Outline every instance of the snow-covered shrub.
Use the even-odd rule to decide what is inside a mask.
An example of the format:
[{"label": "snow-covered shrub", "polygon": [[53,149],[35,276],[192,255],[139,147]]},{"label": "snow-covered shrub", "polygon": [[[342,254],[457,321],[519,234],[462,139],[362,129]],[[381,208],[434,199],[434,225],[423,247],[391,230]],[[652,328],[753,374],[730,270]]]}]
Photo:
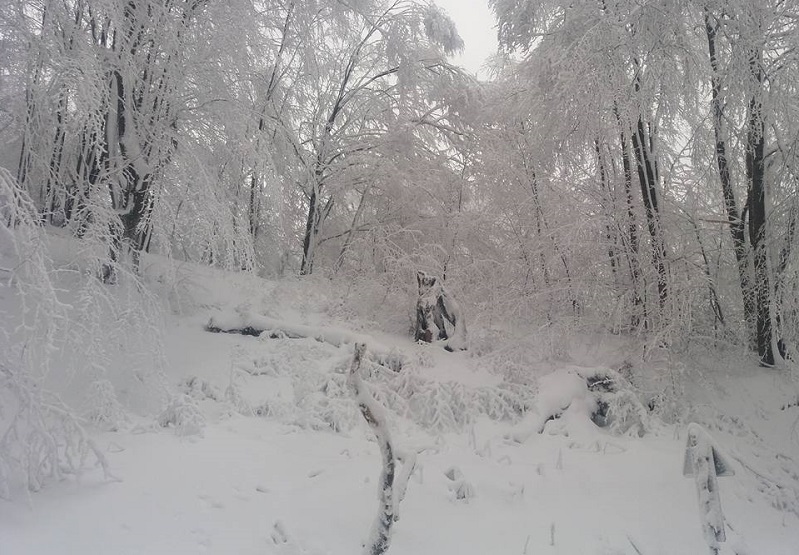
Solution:
[{"label": "snow-covered shrub", "polygon": [[528,387],[516,384],[505,383],[495,386],[468,386],[458,382],[441,382],[426,377],[421,373],[411,368],[407,368],[400,373],[376,372],[369,384],[373,394],[382,404],[395,413],[411,420],[422,428],[437,432],[462,430],[479,416],[484,415],[496,420],[517,420],[525,413],[527,400],[532,398],[532,390]]},{"label": "snow-covered shrub", "polygon": [[205,419],[196,402],[193,398],[186,394],[183,394],[172,397],[169,401],[166,407],[157,418],[158,425],[165,428],[170,428],[174,429],[175,433],[180,436],[201,435],[206,424]]},{"label": "snow-covered shrub", "polygon": [[50,481],[56,481],[68,476],[78,476],[85,470],[90,457],[102,468],[107,479],[114,479],[104,455],[85,432],[76,416],[54,396],[41,390],[35,381],[17,369],[0,362],[0,421],[3,425],[4,433],[0,439],[0,497],[9,497],[14,488],[21,485],[32,491],[37,491]]},{"label": "snow-covered shrub", "polygon": [[623,378],[619,372],[603,368],[578,370],[580,375],[586,381],[588,390],[592,393],[597,405],[595,411],[591,414],[591,419],[597,426],[608,429],[614,434],[632,434],[640,437],[653,430],[653,419],[647,410],[638,398],[628,381]]},{"label": "snow-covered shrub", "polygon": [[195,376],[191,376],[183,381],[181,385],[181,390],[186,394],[198,401],[209,399],[215,401],[220,401],[223,399],[223,395],[217,387],[205,380],[199,378]]},{"label": "snow-covered shrub", "polygon": [[642,435],[652,430],[653,420],[628,383],[618,372],[601,368],[567,368],[555,371],[540,378],[534,403],[530,412],[511,435],[516,441],[523,442],[532,435],[546,431],[568,435],[575,432],[590,431],[592,426],[606,428],[612,433]]},{"label": "snow-covered shrub", "polygon": [[112,286],[104,283],[96,277],[101,260],[94,253],[93,246],[84,240],[80,242],[76,257],[69,265],[72,271],[67,288],[75,292],[66,316],[71,322],[65,331],[66,337],[61,346],[60,359],[66,368],[72,388],[88,388],[96,380],[107,380],[114,388],[119,401],[126,409],[140,413],[152,413],[158,410],[165,400],[166,387],[163,375],[164,360],[162,340],[164,326],[160,301],[131,269],[123,266],[116,269],[117,283]]},{"label": "snow-covered shrub", "polygon": [[320,430],[330,430],[336,432],[352,429],[357,421],[357,412],[351,402],[347,404],[347,399],[341,396],[331,397],[320,391],[305,396],[298,406],[298,410],[291,422],[305,428]]},{"label": "snow-covered shrub", "polygon": [[550,353],[547,347],[539,341],[526,337],[510,337],[507,331],[493,329],[483,329],[474,331],[471,341],[471,350],[480,356],[479,363],[481,367],[514,383],[533,384],[540,369],[547,368],[551,365],[549,358]]},{"label": "snow-covered shrub", "polygon": [[395,372],[400,372],[408,362],[407,357],[396,348],[392,348],[389,352],[374,352],[370,351],[367,355],[371,361],[381,366],[383,366]]},{"label": "snow-covered shrub", "polygon": [[128,421],[128,415],[117,399],[115,390],[112,384],[106,379],[101,379],[91,383],[87,397],[87,403],[89,408],[87,417],[92,423],[101,428],[110,431],[116,431]]},{"label": "snow-covered shrub", "polygon": [[[275,418],[303,427],[344,431],[352,429],[360,420],[350,401],[346,380],[348,359],[341,355],[342,349],[310,339],[286,339],[268,339],[271,352],[267,355],[252,353],[239,353],[235,355],[234,367],[242,369],[225,395],[237,412]],[[455,382],[442,382],[425,376],[424,368],[433,363],[422,349],[408,356],[394,350],[376,351],[364,359],[362,371],[365,385],[373,397],[388,410],[390,418],[399,417],[404,418],[425,429],[436,432],[463,430],[481,415],[497,420],[518,420],[525,411],[534,391],[531,387],[505,382],[491,386],[470,386]],[[237,382],[242,378],[249,380],[275,380],[281,387],[287,387],[288,394],[270,394],[268,398],[251,398]],[[320,364],[318,360],[333,360]]]},{"label": "snow-covered shrub", "polygon": [[[701,383],[709,385],[709,380],[697,362],[703,356],[702,352],[689,351],[689,356],[694,362],[689,370],[684,362],[669,352],[662,349],[648,351],[645,358],[627,359],[620,365],[618,372],[624,379],[628,389],[632,389],[646,407],[651,418],[668,423],[676,423],[683,422],[689,409],[686,402],[685,383],[694,379]],[[735,365],[740,361],[737,355],[721,364]],[[715,352],[714,357],[723,356],[721,352]],[[712,368],[720,363],[713,361]],[[708,349],[702,348],[706,356]]]},{"label": "snow-covered shrub", "polygon": [[49,481],[81,473],[92,456],[104,469],[107,476],[111,476],[104,456],[87,436],[74,412],[48,389],[48,377],[64,375],[63,368],[58,368],[59,372],[51,372],[53,355],[71,338],[79,339],[81,330],[70,317],[71,306],[59,299],[52,271],[53,265],[47,251],[44,231],[38,224],[38,217],[34,204],[6,169],[0,167],[0,246],[0,302],[1,317],[5,324],[0,330],[0,430],[0,493],[7,495],[21,485],[32,491],[38,490]]}]

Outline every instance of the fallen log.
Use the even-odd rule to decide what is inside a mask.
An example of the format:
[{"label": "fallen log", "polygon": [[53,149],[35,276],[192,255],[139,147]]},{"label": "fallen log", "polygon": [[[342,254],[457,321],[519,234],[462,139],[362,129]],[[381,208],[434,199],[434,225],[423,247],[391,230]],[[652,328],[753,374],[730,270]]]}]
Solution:
[{"label": "fallen log", "polygon": [[204,330],[213,333],[226,333],[257,337],[264,335],[271,339],[304,339],[308,338],[337,347],[345,345],[369,342],[373,346],[370,350],[369,357],[372,362],[395,372],[400,372],[405,362],[405,357],[395,350],[387,348],[380,348],[371,337],[345,330],[291,323],[279,320],[263,315],[241,311],[234,313],[228,313],[220,312],[212,316]]}]

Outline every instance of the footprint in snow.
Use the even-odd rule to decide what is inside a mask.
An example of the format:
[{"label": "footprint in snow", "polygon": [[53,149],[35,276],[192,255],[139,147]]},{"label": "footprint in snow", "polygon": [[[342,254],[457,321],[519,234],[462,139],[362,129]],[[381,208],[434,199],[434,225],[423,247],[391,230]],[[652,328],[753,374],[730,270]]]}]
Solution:
[{"label": "footprint in snow", "polygon": [[206,494],[200,494],[198,497],[206,503],[209,507],[217,509],[223,509],[225,504],[213,498]]},{"label": "footprint in snow", "polygon": [[270,536],[271,542],[277,547],[277,553],[284,555],[323,555],[324,552],[317,549],[307,547],[300,545],[298,541],[289,534],[284,524],[279,520],[274,523]]}]

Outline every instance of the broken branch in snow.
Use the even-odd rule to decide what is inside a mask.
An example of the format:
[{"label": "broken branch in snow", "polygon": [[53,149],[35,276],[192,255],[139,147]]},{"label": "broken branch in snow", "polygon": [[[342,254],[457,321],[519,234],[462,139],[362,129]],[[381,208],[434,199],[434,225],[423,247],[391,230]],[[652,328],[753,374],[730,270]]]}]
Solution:
[{"label": "broken branch in snow", "polygon": [[390,535],[395,513],[395,500],[394,483],[396,462],[393,447],[387,425],[385,413],[366,388],[359,373],[362,360],[367,346],[363,343],[356,343],[349,378],[360,412],[375,434],[383,461],[379,483],[379,510],[368,541],[364,547],[364,555],[381,555],[388,550],[390,543]]},{"label": "broken branch in snow", "polygon": [[711,554],[716,554],[720,551],[719,543],[726,540],[724,517],[722,510],[718,488],[717,477],[733,475],[734,473],[728,460],[716,446],[708,433],[695,422],[688,425],[688,434],[683,471],[684,475],[694,477],[697,489],[703,532]]}]

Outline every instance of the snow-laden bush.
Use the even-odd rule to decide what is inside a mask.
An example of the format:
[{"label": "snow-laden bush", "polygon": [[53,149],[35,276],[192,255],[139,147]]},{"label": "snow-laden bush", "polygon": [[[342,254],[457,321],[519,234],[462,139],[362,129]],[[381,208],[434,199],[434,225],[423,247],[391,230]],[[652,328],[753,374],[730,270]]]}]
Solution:
[{"label": "snow-laden bush", "polygon": [[[245,352],[235,355],[234,366],[245,371],[239,373],[229,400],[237,412],[275,418],[307,428],[343,431],[352,429],[361,419],[349,399],[346,374],[348,359],[346,346],[341,348],[309,339],[263,339],[270,342],[270,355],[248,356]],[[364,382],[370,393],[393,416],[407,419],[424,429],[436,432],[463,430],[481,415],[497,420],[515,421],[521,417],[532,397],[533,389],[520,384],[504,383],[494,386],[469,386],[456,382],[442,382],[424,376],[424,367],[431,363],[426,357],[402,355],[395,350],[386,354],[368,355],[363,364]],[[289,381],[291,394],[287,396],[274,395],[267,398],[250,398],[244,380],[276,380],[275,385]]]},{"label": "snow-laden bush", "polygon": [[87,397],[87,403],[89,407],[87,416],[88,420],[100,428],[109,431],[117,431],[129,420],[128,415],[118,400],[113,386],[107,379],[101,379],[91,383]]},{"label": "snow-laden bush", "polygon": [[33,203],[5,168],[0,168],[0,309],[5,324],[0,330],[0,444],[0,493],[7,496],[18,487],[25,487],[30,491],[37,491],[49,481],[80,474],[92,457],[102,466],[107,477],[111,476],[104,456],[88,437],[75,413],[47,387],[53,377],[62,377],[69,372],[52,364],[55,355],[70,340],[79,340],[81,331],[70,317],[72,307],[61,300],[53,280],[52,263],[47,251],[43,229],[38,224],[38,216]]},{"label": "snow-laden bush", "polygon": [[205,418],[195,400],[187,394],[181,394],[171,398],[165,408],[157,418],[158,425],[164,428],[172,428],[178,436],[202,435],[206,423]]},{"label": "snow-laden bush", "polygon": [[3,434],[0,438],[0,497],[8,498],[17,486],[24,486],[29,491],[39,491],[48,481],[57,481],[67,476],[79,476],[87,467],[90,457],[102,468],[106,479],[114,479],[105,457],[85,432],[78,418],[54,396],[42,390],[37,383],[19,369],[0,362],[0,421],[3,425]]},{"label": "snow-laden bush", "polygon": [[532,409],[510,436],[521,443],[532,435],[546,432],[566,435],[590,433],[596,427],[604,428],[615,434],[641,436],[655,429],[655,421],[640,401],[629,383],[617,372],[604,368],[561,368],[538,379],[538,389]]},{"label": "snow-laden bush", "polygon": [[[372,365],[372,376],[365,382],[373,397],[391,413],[408,419],[425,430],[436,432],[461,431],[476,420],[477,416],[486,416],[495,420],[517,421],[524,412],[532,391],[526,387],[512,384],[474,387],[455,382],[441,382],[426,377],[420,372],[408,367],[399,373],[391,372],[366,361],[364,366]],[[340,394],[340,384],[334,390],[330,384],[341,381],[336,372],[326,388],[326,393]]]},{"label": "snow-laden bush", "polygon": [[[216,401],[222,400],[223,395],[217,387],[207,381],[194,376],[192,376],[183,381],[181,388],[183,392],[198,401],[209,399]],[[230,380],[233,380],[232,375]]]},{"label": "snow-laden bush", "polygon": [[640,437],[651,431],[655,424],[653,419],[638,397],[631,385],[620,373],[606,368],[597,368],[593,369],[582,369],[578,371],[581,377],[586,381],[588,389],[596,401],[596,409],[590,417],[597,426],[605,428],[616,434],[635,435]]}]

